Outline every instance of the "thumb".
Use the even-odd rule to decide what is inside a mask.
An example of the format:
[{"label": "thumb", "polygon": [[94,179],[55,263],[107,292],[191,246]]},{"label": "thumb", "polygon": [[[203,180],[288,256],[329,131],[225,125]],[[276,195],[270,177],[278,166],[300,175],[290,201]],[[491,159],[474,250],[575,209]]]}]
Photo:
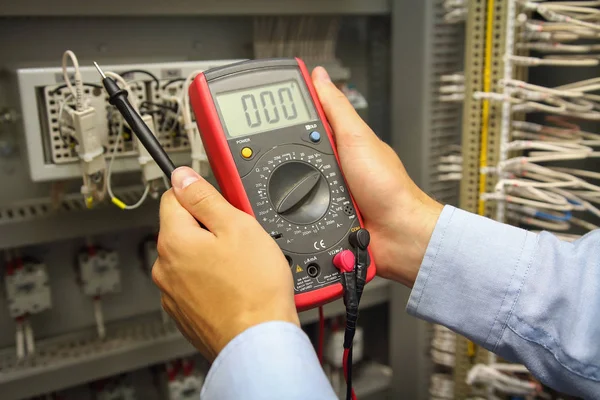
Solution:
[{"label": "thumb", "polygon": [[171,174],[171,181],[175,195],[181,206],[185,208],[196,220],[205,225],[207,229],[215,234],[226,230],[229,222],[231,224],[233,214],[238,210],[229,204],[215,188],[192,169],[188,167],[179,167]]},{"label": "thumb", "polygon": [[370,141],[378,137],[374,133],[362,119],[358,114],[347,98],[332,82],[326,70],[322,67],[316,67],[312,74],[313,83],[328,120],[334,132],[337,145],[356,143],[366,140]]}]

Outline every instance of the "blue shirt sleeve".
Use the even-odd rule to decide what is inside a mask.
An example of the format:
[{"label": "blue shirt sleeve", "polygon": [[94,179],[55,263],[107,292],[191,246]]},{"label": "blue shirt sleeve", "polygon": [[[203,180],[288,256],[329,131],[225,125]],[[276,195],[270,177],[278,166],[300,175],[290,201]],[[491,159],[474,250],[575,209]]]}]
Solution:
[{"label": "blue shirt sleeve", "polygon": [[305,333],[295,325],[287,322],[273,321],[260,324],[250,328],[235,337],[220,353],[211,367],[200,395],[201,400],[237,400],[241,399],[282,400],[303,400],[307,399],[322,400],[332,400],[337,398],[319,363],[312,345]]},{"label": "blue shirt sleeve", "polygon": [[410,314],[448,327],[508,360],[522,362],[541,382],[562,392],[587,398],[598,398],[600,385],[600,230],[592,232],[573,243],[562,242],[549,233],[535,234],[451,207],[445,206],[432,236],[409,300],[407,309]]}]

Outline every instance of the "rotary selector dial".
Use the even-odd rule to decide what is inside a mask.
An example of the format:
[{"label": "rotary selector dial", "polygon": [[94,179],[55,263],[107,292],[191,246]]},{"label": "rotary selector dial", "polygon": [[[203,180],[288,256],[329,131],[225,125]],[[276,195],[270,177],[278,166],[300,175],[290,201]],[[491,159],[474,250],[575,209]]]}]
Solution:
[{"label": "rotary selector dial", "polygon": [[299,161],[291,161],[282,164],[274,170],[268,184],[268,193],[277,214],[281,216],[288,221],[295,224],[307,224],[316,222],[326,213],[329,207],[330,195],[327,182],[323,174],[310,163]]},{"label": "rotary selector dial", "polygon": [[273,148],[265,153],[256,162],[252,171],[243,178],[256,217],[266,231],[274,237],[282,249],[293,253],[304,254],[312,254],[330,249],[343,239],[351,227],[356,226],[356,215],[334,155],[320,152],[311,147],[299,144],[290,144]]}]

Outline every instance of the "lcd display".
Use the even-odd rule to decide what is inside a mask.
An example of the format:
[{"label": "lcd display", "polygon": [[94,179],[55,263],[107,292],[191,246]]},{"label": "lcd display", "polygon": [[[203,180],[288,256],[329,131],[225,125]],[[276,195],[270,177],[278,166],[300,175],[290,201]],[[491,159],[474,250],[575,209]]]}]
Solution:
[{"label": "lcd display", "polygon": [[217,102],[221,115],[229,136],[234,137],[245,136],[298,124],[302,124],[311,121],[311,116],[304,97],[297,80],[287,81],[240,90],[222,93],[216,95]]}]

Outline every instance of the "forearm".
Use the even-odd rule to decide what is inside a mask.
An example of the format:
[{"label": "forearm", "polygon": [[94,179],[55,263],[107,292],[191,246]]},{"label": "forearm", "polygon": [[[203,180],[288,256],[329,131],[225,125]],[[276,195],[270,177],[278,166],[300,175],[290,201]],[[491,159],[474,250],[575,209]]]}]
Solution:
[{"label": "forearm", "polygon": [[441,215],[426,252],[408,304],[409,313],[424,319],[444,325],[508,359],[524,363],[543,382],[559,390],[586,397],[600,393],[600,351],[596,343],[600,333],[600,327],[596,322],[600,316],[600,253],[597,246],[600,239],[600,232],[594,232],[575,244],[560,241],[548,233],[537,235],[447,206]]},{"label": "forearm", "polygon": [[204,400],[272,399],[277,400],[283,399],[298,400],[305,399],[332,400],[336,397],[319,363],[311,343],[301,329],[290,323],[274,321],[255,326],[245,331],[233,339],[218,356],[210,370],[200,397]]}]

